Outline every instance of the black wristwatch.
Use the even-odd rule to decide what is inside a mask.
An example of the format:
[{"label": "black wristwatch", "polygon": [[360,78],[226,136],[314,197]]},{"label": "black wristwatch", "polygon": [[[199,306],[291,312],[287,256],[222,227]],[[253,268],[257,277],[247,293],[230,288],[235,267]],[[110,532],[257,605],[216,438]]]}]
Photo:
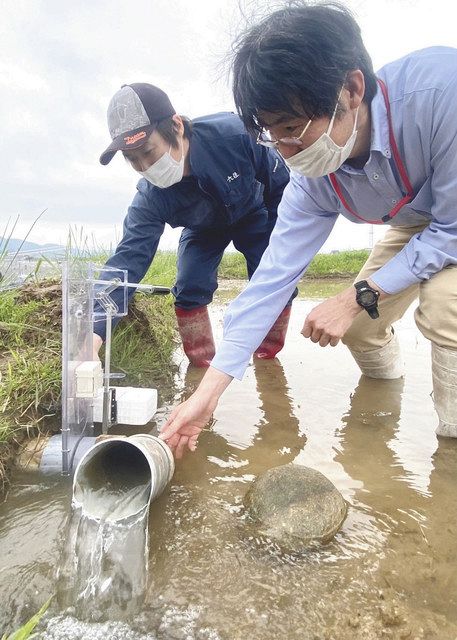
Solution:
[{"label": "black wristwatch", "polygon": [[362,308],[366,310],[371,318],[375,319],[379,317],[378,304],[379,292],[370,286],[365,279],[354,284],[356,291],[356,301]]}]

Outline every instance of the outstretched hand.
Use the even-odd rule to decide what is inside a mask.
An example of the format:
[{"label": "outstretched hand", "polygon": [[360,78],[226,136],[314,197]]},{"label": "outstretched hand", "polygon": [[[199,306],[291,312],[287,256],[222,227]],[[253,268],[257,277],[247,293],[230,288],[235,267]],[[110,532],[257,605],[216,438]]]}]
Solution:
[{"label": "outstretched hand", "polygon": [[165,441],[172,450],[175,458],[179,459],[183,456],[186,446],[190,451],[195,451],[200,433],[211,418],[216,407],[220,396],[231,381],[232,377],[216,369],[209,367],[198,388],[193,395],[174,409],[158,436]]},{"label": "outstretched hand", "polygon": [[190,398],[178,406],[173,410],[164,427],[159,435],[173,451],[174,456],[178,459],[182,457],[187,446],[192,451],[196,450],[197,440],[202,430],[211,418],[218,401],[210,402],[204,398],[200,398],[196,391]]},{"label": "outstretched hand", "polygon": [[186,446],[192,451],[196,450],[198,436],[211,417],[216,406],[217,402],[211,404],[202,400],[194,393],[190,398],[175,408],[168,419],[159,435],[167,444],[173,452],[175,458],[182,458]]}]

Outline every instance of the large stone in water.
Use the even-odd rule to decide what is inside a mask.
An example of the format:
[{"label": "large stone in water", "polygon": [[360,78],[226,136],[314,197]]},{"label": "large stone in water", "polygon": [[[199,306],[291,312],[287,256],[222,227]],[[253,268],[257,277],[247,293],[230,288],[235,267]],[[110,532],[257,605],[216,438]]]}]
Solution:
[{"label": "large stone in water", "polygon": [[299,465],[289,464],[270,469],[261,475],[253,482],[244,499],[245,506],[260,534],[266,536],[281,546],[291,550],[298,551],[316,544],[329,542],[340,528],[347,514],[347,503],[333,484],[319,471]]}]

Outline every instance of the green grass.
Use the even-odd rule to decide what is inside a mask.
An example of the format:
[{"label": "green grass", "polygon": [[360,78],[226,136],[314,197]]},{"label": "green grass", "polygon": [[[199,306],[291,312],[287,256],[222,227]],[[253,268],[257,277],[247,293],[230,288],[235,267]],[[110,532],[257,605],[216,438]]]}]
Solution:
[{"label": "green grass", "polygon": [[243,255],[238,252],[228,252],[224,254],[218,272],[220,278],[227,279],[248,279],[246,261]]},{"label": "green grass", "polygon": [[157,386],[159,382],[170,381],[175,370],[170,365],[173,352],[176,344],[174,310],[173,300],[172,296],[150,296],[143,294],[137,294],[129,309],[129,318],[120,322],[113,334],[112,343],[112,369],[127,374],[124,383],[136,386]]},{"label": "green grass", "polygon": [[33,632],[36,627],[39,623],[48,608],[52,598],[50,598],[41,608],[37,613],[33,616],[19,629],[10,635],[8,637],[5,633],[2,637],[2,640],[30,640],[39,636]]},{"label": "green grass", "polygon": [[317,254],[311,263],[306,273],[307,277],[324,277],[347,276],[356,276],[367,259],[369,255],[369,250],[361,249],[362,250],[342,251],[337,253],[327,254]]},{"label": "green grass", "polygon": [[46,411],[54,409],[60,396],[61,342],[60,329],[60,310],[50,296],[55,296],[58,285],[52,280],[50,285],[37,289],[43,296],[38,295],[34,297],[30,285],[22,290],[9,291],[0,293],[0,424],[32,424],[39,421]]},{"label": "green grass", "polygon": [[[168,251],[157,251],[156,255],[143,280],[144,283],[171,287],[174,283],[176,279],[177,269],[177,256],[176,252]],[[104,264],[110,256],[108,253],[98,252],[90,260],[98,264]]]},{"label": "green grass", "polygon": [[[362,249],[358,250],[343,251],[330,254],[318,254],[312,261],[306,273],[306,277],[336,277],[341,276],[346,277],[355,276],[360,270],[369,255],[369,250]],[[146,283],[168,286],[173,286],[177,272],[176,265],[177,257],[175,252],[158,251],[144,279]],[[220,279],[247,279],[246,261],[240,252],[226,252],[223,257],[218,272]],[[97,257],[97,261],[102,262],[107,259],[107,255],[101,254]]]},{"label": "green grass", "polygon": [[144,279],[144,283],[171,287],[175,282],[177,270],[176,264],[177,260],[176,252],[158,251]]},{"label": "green grass", "polygon": [[[24,342],[24,336],[30,328],[34,328],[28,325],[28,320],[38,307],[38,303],[32,301],[19,305],[16,302],[16,294],[12,291],[6,291],[0,295],[0,348],[6,346],[5,341],[2,337],[2,333],[7,337],[9,346],[13,347],[23,346]],[[36,328],[37,332],[40,329]]]},{"label": "green grass", "polygon": [[[355,250],[353,251],[342,251],[337,253],[327,254],[318,254],[312,261],[306,273],[306,277],[317,277],[315,278],[346,276],[355,276],[360,270],[362,266],[367,259],[369,254],[369,250]],[[219,277],[230,279],[247,279],[246,265],[245,258],[238,252],[236,253],[226,253],[223,258],[219,270]]]},{"label": "green grass", "polygon": [[0,412],[14,414],[19,421],[23,419],[27,422],[34,415],[37,422],[43,413],[47,411],[55,412],[60,395],[61,374],[60,369],[60,352],[56,349],[50,350],[46,347],[32,349],[28,348],[22,351],[11,350],[5,369],[2,375],[2,388],[0,392]]}]

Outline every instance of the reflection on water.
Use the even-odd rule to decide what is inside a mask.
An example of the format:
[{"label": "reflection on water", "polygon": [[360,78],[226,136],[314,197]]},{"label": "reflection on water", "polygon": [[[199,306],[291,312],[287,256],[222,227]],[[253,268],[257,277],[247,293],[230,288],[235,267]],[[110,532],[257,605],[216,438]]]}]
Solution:
[{"label": "reflection on water", "polygon": [[[196,453],[179,463],[169,491],[151,506],[150,523],[149,585],[142,613],[129,622],[129,632],[114,626],[102,632],[97,625],[81,630],[73,620],[72,633],[57,631],[70,620],[53,618],[48,638],[120,637],[276,640],[415,638],[455,639],[457,635],[457,553],[456,536],[457,442],[435,439],[436,420],[430,398],[429,347],[415,331],[410,315],[397,326],[405,357],[407,374],[404,381],[374,381],[361,377],[344,346],[322,349],[300,337],[299,330],[310,304],[296,301],[286,347],[277,361],[259,362],[250,367],[243,383],[232,384],[215,413],[215,426],[202,434]],[[69,489],[60,482],[44,487],[41,479],[18,477],[8,500],[0,509],[0,600],[3,604],[0,619],[6,627],[23,619],[53,592],[52,573],[59,556],[58,536],[68,508]],[[336,538],[320,551],[300,555],[284,554],[277,548],[257,539],[244,526],[241,503],[249,482],[264,469],[294,461],[319,469],[337,486],[350,505],[348,517]],[[190,369],[183,374],[181,397],[198,384],[201,372]]]}]

